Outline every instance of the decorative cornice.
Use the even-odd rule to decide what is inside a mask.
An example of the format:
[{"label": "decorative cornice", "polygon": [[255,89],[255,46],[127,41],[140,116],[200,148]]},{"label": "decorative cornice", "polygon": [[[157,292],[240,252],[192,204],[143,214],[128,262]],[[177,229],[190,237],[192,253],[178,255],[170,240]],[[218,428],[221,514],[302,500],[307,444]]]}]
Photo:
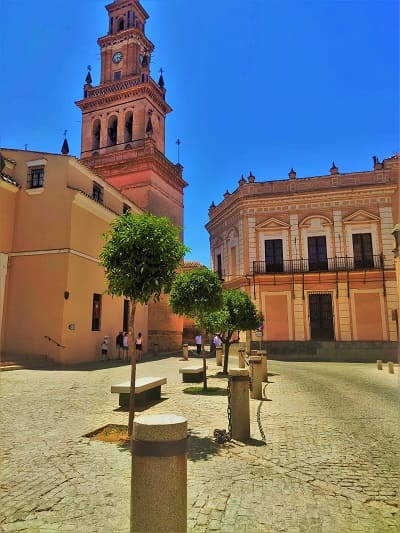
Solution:
[{"label": "decorative cornice", "polygon": [[106,106],[112,104],[119,104],[123,101],[130,101],[142,97],[149,97],[154,105],[158,106],[158,110],[165,114],[169,113],[173,110],[163,99],[161,94],[157,88],[154,81],[143,83],[137,80],[122,80],[121,82],[109,84],[105,84],[92,89],[90,91],[91,96],[74,103],[85,113],[100,110]]},{"label": "decorative cornice", "polygon": [[[151,169],[163,177],[164,180],[180,192],[189,184],[181,177],[180,170],[172,163],[158,150],[154,149],[150,154],[142,153],[131,159],[114,160],[112,159],[107,162],[107,155],[97,157],[89,162],[86,158],[85,163],[103,176],[103,179],[111,178],[115,175],[119,175],[122,173],[136,172]],[[126,151],[121,153],[125,155]],[[118,169],[117,173],[114,172]]]},{"label": "decorative cornice", "polygon": [[261,209],[266,206],[269,208],[287,206],[287,212],[295,211],[298,205],[320,202],[323,204],[329,203],[329,206],[321,206],[325,208],[327,207],[336,208],[335,202],[340,202],[343,208],[343,202],[350,202],[346,206],[355,205],[355,199],[365,198],[370,200],[374,197],[378,198],[384,196],[390,200],[391,196],[396,192],[396,185],[393,183],[374,183],[366,185],[360,185],[352,187],[352,193],[350,196],[347,188],[330,188],[324,191],[318,190],[314,192],[310,191],[304,191],[298,192],[295,196],[284,192],[272,195],[267,193],[263,194],[241,195],[240,192],[244,187],[232,193],[230,197],[214,208],[209,214],[209,221],[205,227],[209,232],[211,227],[217,226],[228,217],[233,216],[238,216],[238,212],[242,215],[244,210],[251,210],[255,215],[261,213]]}]

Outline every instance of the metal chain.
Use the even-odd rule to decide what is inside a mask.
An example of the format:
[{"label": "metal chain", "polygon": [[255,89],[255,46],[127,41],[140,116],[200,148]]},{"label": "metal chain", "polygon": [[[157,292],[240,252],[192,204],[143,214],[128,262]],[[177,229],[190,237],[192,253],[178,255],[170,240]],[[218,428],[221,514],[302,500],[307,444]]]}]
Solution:
[{"label": "metal chain", "polygon": [[232,437],[232,419],[231,400],[231,388],[230,384],[231,380],[228,376],[227,390],[228,404],[227,408],[228,422],[228,433],[230,437],[231,439]]},{"label": "metal chain", "polygon": [[228,424],[228,431],[221,429],[214,429],[214,435],[215,441],[220,444],[223,444],[227,442],[231,441],[232,437],[231,413],[231,394],[230,379],[228,378],[227,390],[228,404],[227,408]]},{"label": "metal chain", "polygon": [[266,444],[266,438],[261,422],[261,408],[263,404],[263,403],[266,399],[266,394],[265,394],[268,383],[269,382],[267,382],[264,387],[263,393],[262,396],[263,397],[258,406],[257,411],[257,421],[261,437],[264,443]]}]

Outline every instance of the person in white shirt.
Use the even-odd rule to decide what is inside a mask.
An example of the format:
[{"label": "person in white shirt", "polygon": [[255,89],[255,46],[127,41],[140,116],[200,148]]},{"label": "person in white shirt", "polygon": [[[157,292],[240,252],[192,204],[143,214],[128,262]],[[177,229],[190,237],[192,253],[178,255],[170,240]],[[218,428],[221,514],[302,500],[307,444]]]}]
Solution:
[{"label": "person in white shirt", "polygon": [[201,354],[202,348],[202,338],[200,334],[197,334],[195,338],[195,342],[197,350],[197,354]]}]

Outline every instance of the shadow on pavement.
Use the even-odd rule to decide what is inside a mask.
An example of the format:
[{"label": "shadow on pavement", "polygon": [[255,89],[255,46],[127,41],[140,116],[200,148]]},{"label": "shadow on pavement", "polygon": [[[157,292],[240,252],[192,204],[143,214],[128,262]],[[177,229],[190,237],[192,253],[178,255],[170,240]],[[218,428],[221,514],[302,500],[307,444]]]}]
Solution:
[{"label": "shadow on pavement", "polygon": [[220,454],[222,446],[216,443],[209,437],[202,437],[195,434],[189,431],[189,443],[189,452],[188,459],[192,461],[202,461],[209,460],[213,456]]}]

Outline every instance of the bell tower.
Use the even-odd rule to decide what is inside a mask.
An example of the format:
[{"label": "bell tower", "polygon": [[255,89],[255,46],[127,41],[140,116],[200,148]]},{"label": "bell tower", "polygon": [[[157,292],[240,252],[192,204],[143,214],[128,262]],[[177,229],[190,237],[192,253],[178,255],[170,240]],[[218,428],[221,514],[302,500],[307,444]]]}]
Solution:
[{"label": "bell tower", "polygon": [[162,71],[157,82],[150,75],[151,55],[155,47],[144,32],[148,15],[138,0],[116,0],[106,6],[109,18],[107,35],[98,39],[101,57],[101,72],[99,86],[93,86],[91,71],[87,75],[83,91],[83,99],[75,103],[82,112],[81,160],[145,210],[159,216],[168,216],[176,225],[183,226],[183,189],[187,184],[182,177],[182,166],[171,162],[165,156],[165,116],[172,111],[165,98],[166,92]]},{"label": "bell tower", "polygon": [[[176,226],[183,227],[183,189],[187,185],[182,176],[183,167],[179,163],[175,164],[165,157],[165,129],[166,115],[172,111],[166,100],[166,92],[162,70],[157,83],[151,76],[151,56],[155,48],[144,32],[148,15],[138,0],[115,0],[106,6],[108,14],[108,33],[97,41],[100,48],[101,63],[100,83],[94,87],[90,68],[87,74],[83,90],[83,98],[75,103],[82,111],[81,160],[145,211],[158,216],[167,216]],[[172,314],[164,299],[156,304],[148,303],[148,348],[157,345],[161,349],[176,349],[182,346],[182,319]]]}]

